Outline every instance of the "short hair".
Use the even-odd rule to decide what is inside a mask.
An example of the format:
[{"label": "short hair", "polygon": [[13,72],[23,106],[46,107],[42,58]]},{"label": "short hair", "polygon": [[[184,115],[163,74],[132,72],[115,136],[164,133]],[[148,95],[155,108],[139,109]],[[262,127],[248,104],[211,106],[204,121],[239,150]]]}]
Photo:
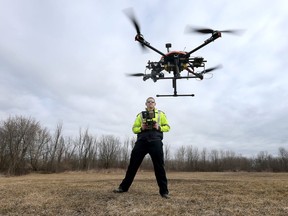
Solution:
[{"label": "short hair", "polygon": [[148,97],[146,100],[146,104],[148,100],[151,99],[155,102],[155,99],[152,97]]}]

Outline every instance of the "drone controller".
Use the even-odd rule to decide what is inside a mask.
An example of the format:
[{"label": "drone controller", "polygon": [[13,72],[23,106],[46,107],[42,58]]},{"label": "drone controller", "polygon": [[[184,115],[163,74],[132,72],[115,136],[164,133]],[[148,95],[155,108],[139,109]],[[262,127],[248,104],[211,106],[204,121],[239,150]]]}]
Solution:
[{"label": "drone controller", "polygon": [[153,110],[151,111],[142,111],[142,115],[143,121],[147,126],[147,130],[152,130],[155,123],[156,122],[152,119],[155,118],[155,111]]}]

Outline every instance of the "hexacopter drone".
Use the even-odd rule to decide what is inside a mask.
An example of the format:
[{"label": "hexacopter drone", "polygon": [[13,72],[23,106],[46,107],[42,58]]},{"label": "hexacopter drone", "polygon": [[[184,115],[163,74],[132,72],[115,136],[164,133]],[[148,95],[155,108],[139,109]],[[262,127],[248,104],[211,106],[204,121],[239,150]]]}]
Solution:
[{"label": "hexacopter drone", "polygon": [[[239,30],[224,30],[220,31],[207,28],[197,28],[189,27],[186,29],[190,32],[196,32],[204,34],[211,34],[211,36],[200,45],[188,52],[182,51],[170,51],[171,46],[170,42],[166,44],[167,52],[166,54],[160,51],[151,45],[144,38],[140,31],[140,27],[134,15],[132,10],[124,11],[129,18],[133,24],[135,28],[137,33],[134,40],[138,41],[143,49],[150,49],[161,55],[160,60],[153,62],[149,60],[147,64],[146,69],[151,70],[151,73],[141,73],[127,74],[130,76],[143,77],[144,82],[145,81],[150,78],[155,82],[158,80],[165,80],[169,79],[172,80],[172,86],[174,90],[174,93],[170,95],[156,95],[157,97],[182,96],[194,96],[194,94],[177,94],[177,87],[176,83],[178,79],[184,79],[197,78],[201,80],[204,78],[204,74],[206,74],[212,71],[221,67],[221,65],[207,69],[205,69],[205,62],[208,62],[202,57],[191,57],[191,54],[212,42],[220,37],[221,37],[221,33],[237,33]],[[172,73],[172,76],[165,76],[164,72]],[[181,71],[187,71],[187,75],[182,76]],[[195,71],[196,68],[203,68],[202,71],[198,72]]]}]

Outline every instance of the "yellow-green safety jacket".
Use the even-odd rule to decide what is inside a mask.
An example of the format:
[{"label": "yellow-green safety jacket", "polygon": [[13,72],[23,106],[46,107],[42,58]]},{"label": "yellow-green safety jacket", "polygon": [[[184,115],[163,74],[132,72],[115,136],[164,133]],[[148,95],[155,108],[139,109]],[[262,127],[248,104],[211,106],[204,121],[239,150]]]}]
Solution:
[{"label": "yellow-green safety jacket", "polygon": [[132,128],[132,130],[136,135],[137,133],[137,140],[145,140],[149,141],[158,140],[162,140],[163,138],[163,132],[167,132],[171,129],[170,128],[168,121],[164,112],[160,110],[154,108],[155,116],[153,119],[153,121],[157,122],[159,126],[159,128],[157,131],[156,129],[150,130],[146,130],[142,131],[142,123],[143,121],[142,112],[138,114]]}]

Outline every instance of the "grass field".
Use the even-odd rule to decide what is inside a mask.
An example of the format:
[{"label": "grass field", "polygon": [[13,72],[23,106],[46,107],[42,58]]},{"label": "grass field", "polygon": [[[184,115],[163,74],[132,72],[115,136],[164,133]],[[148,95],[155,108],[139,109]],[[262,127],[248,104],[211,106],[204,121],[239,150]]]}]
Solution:
[{"label": "grass field", "polygon": [[135,180],[128,193],[116,194],[111,191],[118,186],[124,175],[125,171],[117,170],[116,171],[72,172],[57,174],[33,174],[17,177],[0,177],[0,215],[106,215],[171,215],[175,216],[182,215],[257,215],[288,215],[288,173],[198,173],[168,172],[167,176],[169,180],[170,199],[163,199],[158,193],[158,189],[153,172],[138,172]]}]

